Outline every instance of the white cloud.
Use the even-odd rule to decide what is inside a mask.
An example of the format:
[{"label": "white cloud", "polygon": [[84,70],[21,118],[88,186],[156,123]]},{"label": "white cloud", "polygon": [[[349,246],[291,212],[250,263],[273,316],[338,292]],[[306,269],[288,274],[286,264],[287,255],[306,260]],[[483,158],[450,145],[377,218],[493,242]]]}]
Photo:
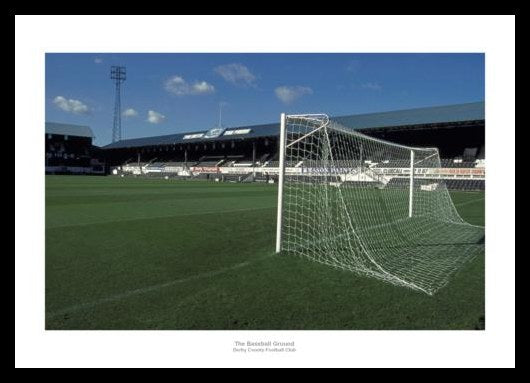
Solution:
[{"label": "white cloud", "polygon": [[165,86],[165,88],[168,92],[173,93],[178,95],[182,95],[186,94],[188,90],[188,86],[187,83],[182,77],[178,76],[174,76],[166,81]]},{"label": "white cloud", "polygon": [[241,64],[237,63],[228,64],[219,66],[213,70],[220,75],[225,80],[233,84],[240,85],[253,85],[256,79],[256,76],[250,72],[250,70],[245,66]]},{"label": "white cloud", "polygon": [[311,88],[302,86],[280,86],[275,89],[275,93],[278,99],[279,99],[286,104],[288,104],[305,95],[313,94],[313,90]]},{"label": "white cloud", "polygon": [[139,114],[138,113],[135,109],[131,108],[129,108],[122,112],[124,117],[135,117]]},{"label": "white cloud", "polygon": [[166,117],[160,113],[157,112],[152,110],[149,110],[148,112],[148,116],[147,120],[148,122],[153,124],[157,124],[161,123],[165,121]]},{"label": "white cloud", "polygon": [[97,56],[94,60],[95,65],[96,64],[100,64],[103,63],[103,59],[98,57]]},{"label": "white cloud", "polygon": [[200,81],[202,82],[197,82],[192,85],[191,88],[191,94],[202,94],[213,93],[215,90],[214,86],[204,81]]},{"label": "white cloud", "polygon": [[58,96],[54,98],[53,103],[60,109],[66,112],[77,114],[89,114],[90,110],[88,106],[82,102],[78,100],[72,99],[67,99],[62,96]]},{"label": "white cloud", "polygon": [[165,82],[164,87],[167,91],[174,94],[179,96],[190,95],[198,95],[214,93],[215,91],[215,87],[205,81],[197,81],[191,84],[186,81],[185,79],[180,76],[173,76]]},{"label": "white cloud", "polygon": [[367,89],[371,90],[378,91],[382,89],[382,87],[379,83],[373,82],[369,82],[361,84],[361,86],[363,89]]}]

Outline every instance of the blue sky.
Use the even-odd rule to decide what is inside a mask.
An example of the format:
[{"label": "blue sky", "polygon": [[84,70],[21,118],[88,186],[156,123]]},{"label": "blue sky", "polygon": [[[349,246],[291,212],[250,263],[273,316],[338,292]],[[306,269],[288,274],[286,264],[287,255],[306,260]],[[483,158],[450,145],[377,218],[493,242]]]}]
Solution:
[{"label": "blue sky", "polygon": [[240,126],[278,121],[280,113],[326,113],[332,115],[344,115],[467,102],[484,101],[485,95],[484,54],[198,54],[46,54],[46,121],[90,125],[96,136],[95,145],[110,144],[113,118],[114,87],[109,75],[111,65],[125,65],[127,70],[127,79],[122,87],[122,121],[123,139],[209,129],[218,123],[219,103],[223,103],[223,126]]}]

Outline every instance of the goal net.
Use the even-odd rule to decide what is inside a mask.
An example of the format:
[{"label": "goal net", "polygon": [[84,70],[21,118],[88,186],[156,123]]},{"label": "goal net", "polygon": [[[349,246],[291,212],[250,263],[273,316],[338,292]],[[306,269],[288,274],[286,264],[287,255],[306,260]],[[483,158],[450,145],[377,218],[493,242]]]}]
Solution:
[{"label": "goal net", "polygon": [[303,256],[318,262],[421,291],[431,295],[447,283],[450,277],[465,263],[484,250],[484,228],[466,223],[459,215],[451,199],[444,181],[436,171],[441,167],[437,148],[412,148],[372,138],[338,124],[324,115],[282,115],[282,127],[280,157],[280,179],[278,201],[278,225],[276,250]]}]

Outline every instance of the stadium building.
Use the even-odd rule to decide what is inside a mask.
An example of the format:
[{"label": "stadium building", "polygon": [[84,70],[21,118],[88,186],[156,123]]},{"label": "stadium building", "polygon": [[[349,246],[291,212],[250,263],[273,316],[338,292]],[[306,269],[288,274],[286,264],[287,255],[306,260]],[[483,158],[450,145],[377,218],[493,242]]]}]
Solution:
[{"label": "stadium building", "polygon": [[[279,123],[228,128],[216,128],[204,131],[122,140],[103,147],[101,156],[114,174],[123,174],[214,179],[218,181],[264,181],[275,182],[278,172]],[[448,188],[468,190],[483,190],[485,175],[485,102],[471,103],[366,114],[332,117],[338,123],[372,137],[410,146],[439,148],[441,162],[437,177],[444,179]],[[393,169],[397,172],[403,166],[386,162],[375,163],[366,157],[366,166]],[[297,167],[303,164],[289,164],[285,166]]]},{"label": "stadium building", "polygon": [[45,122],[45,168],[46,174],[105,174],[104,164],[97,159],[100,149],[92,144],[94,136],[92,130],[87,126],[67,124],[52,122]]}]

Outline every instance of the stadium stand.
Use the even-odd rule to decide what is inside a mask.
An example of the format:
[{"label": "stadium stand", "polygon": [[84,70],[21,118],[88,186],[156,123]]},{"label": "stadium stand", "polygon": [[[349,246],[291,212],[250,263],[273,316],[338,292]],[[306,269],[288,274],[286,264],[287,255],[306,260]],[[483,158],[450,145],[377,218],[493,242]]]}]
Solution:
[{"label": "stadium stand", "polygon": [[[254,181],[275,180],[277,176],[279,127],[278,123],[271,124],[224,128],[213,136],[207,131],[183,133],[163,136],[129,139],[110,144],[102,148],[107,164],[119,173],[127,170],[141,174],[140,169],[154,175],[168,175],[198,179],[214,179],[240,182],[251,174]],[[402,110],[379,113],[333,117],[339,123],[373,137],[404,145],[438,148],[442,160],[440,166],[447,170],[443,176],[456,182],[447,184],[452,188],[463,190],[477,190],[484,186],[477,181],[484,178],[485,153],[484,136],[485,115],[483,102]],[[408,160],[387,160],[384,152],[371,154],[372,158],[361,158],[357,161],[336,159],[342,167],[350,167],[362,163],[363,169],[397,169],[411,168]],[[287,168],[302,168],[306,166],[320,166],[314,161],[309,164],[286,162]],[[149,164],[134,167],[126,164],[139,162]]]},{"label": "stadium stand", "polygon": [[[444,185],[450,190],[477,191],[481,191],[485,190],[485,180],[463,179],[442,179],[433,181],[428,179],[418,179],[414,181],[420,185],[424,183],[424,185],[433,183],[434,182],[439,184]],[[408,186],[408,178],[394,178],[385,186],[388,187],[402,188],[406,189]]]},{"label": "stadium stand", "polygon": [[243,178],[247,176],[246,174],[224,174],[220,176],[220,180],[223,182],[242,182]]},{"label": "stadium stand", "polygon": [[193,165],[194,166],[201,166],[210,167],[214,167],[218,165],[219,161],[200,161]]},{"label": "stadium stand", "polygon": [[[279,165],[279,161],[269,161],[265,166],[265,167],[270,168],[277,168]],[[299,164],[297,162],[287,161],[286,162],[286,167],[294,167]]]},{"label": "stadium stand", "polygon": [[100,149],[92,145],[93,134],[91,129],[87,126],[76,125],[51,122],[45,122],[45,170],[47,174],[105,174],[104,163],[99,160]]},{"label": "stadium stand", "polygon": [[478,148],[466,148],[464,151],[463,155],[462,157],[464,161],[468,162],[472,162],[476,159],[477,151],[478,153]]},{"label": "stadium stand", "polygon": [[485,147],[483,144],[480,148],[479,152],[477,156],[477,159],[483,159],[481,160],[485,159]]},{"label": "stadium stand", "polygon": [[410,167],[410,161],[408,160],[384,160],[382,161],[377,163],[376,166],[378,168],[406,168]]}]

